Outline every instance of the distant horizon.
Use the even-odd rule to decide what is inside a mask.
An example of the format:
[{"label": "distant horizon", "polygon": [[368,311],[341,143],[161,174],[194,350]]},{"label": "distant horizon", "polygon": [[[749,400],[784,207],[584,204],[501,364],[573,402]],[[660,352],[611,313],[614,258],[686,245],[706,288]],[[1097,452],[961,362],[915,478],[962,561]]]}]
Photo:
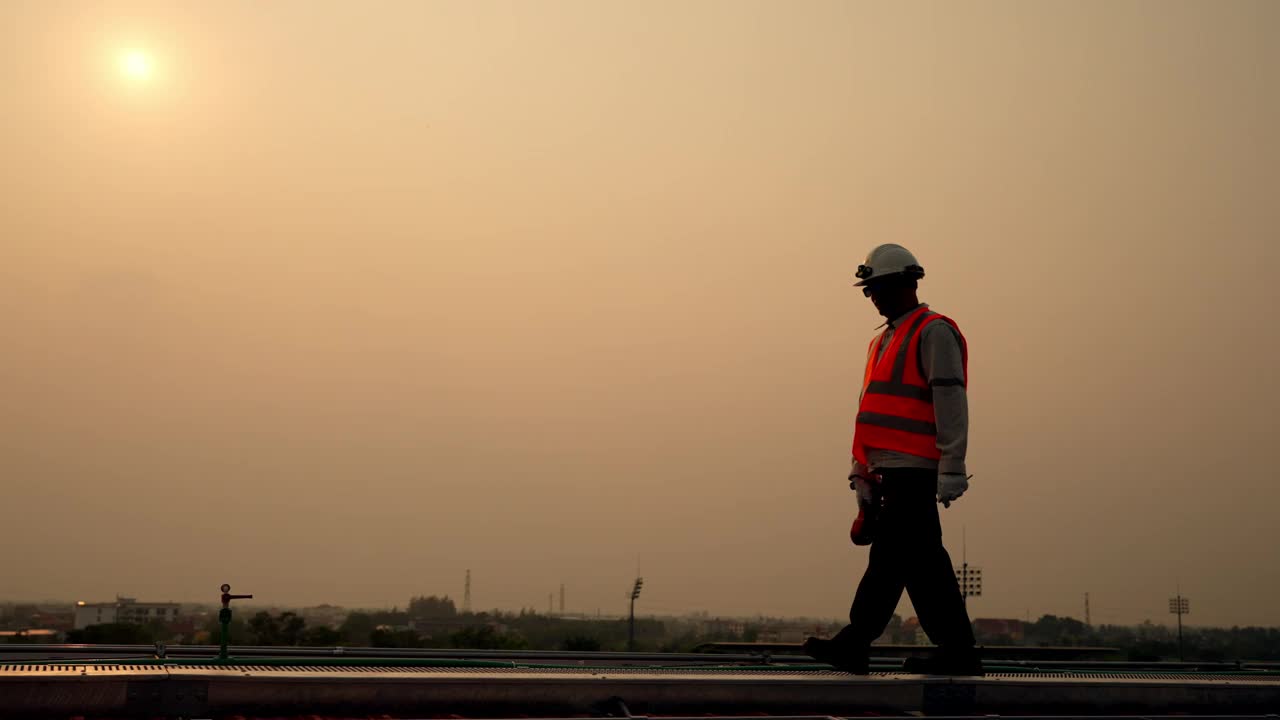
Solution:
[{"label": "distant horizon", "polygon": [[[847,621],[839,617],[825,617],[813,615],[776,615],[716,613],[708,610],[698,610],[663,612],[645,611],[642,603],[637,603],[636,617],[662,618],[691,618],[704,615],[710,619],[747,620],[756,619],[787,621],[809,620],[838,624]],[[309,609],[327,606],[343,610],[384,612],[396,610],[407,611],[408,599],[399,604],[381,605],[353,605],[334,603],[299,604],[295,603],[263,603],[255,599],[236,601],[232,610],[280,610]],[[493,613],[519,614],[524,611],[550,616],[572,616],[595,617],[595,610],[586,611],[567,609],[562,613],[557,610],[548,613],[544,608],[527,606],[516,608],[472,608],[471,614]],[[142,603],[171,603],[194,606],[206,606],[215,610],[219,605],[218,601],[188,600],[122,595],[120,597],[131,597]],[[47,598],[42,600],[19,600],[0,598],[0,605],[55,605],[64,604],[73,609],[78,601]],[[1146,624],[1168,628],[1176,627],[1176,621],[1159,622],[1151,618],[1137,621],[1094,623],[1090,626],[1136,627]],[[1199,624],[1183,619],[1183,628],[1228,629],[1232,627],[1280,627],[1280,625],[1221,625]],[[1015,620],[1028,623],[1027,617],[988,615],[971,612],[971,619]],[[1084,622],[1083,617],[1050,613],[1033,613],[1030,622],[1051,616]],[[624,610],[620,612],[602,612],[600,617],[607,619],[625,619],[628,613]],[[463,612],[456,598],[451,595],[441,595],[437,593],[435,597],[445,597],[454,601],[459,615]],[[113,599],[99,600],[85,599],[86,603],[110,603]],[[915,615],[898,612],[903,621]],[[425,598],[433,593],[424,593]]]}]

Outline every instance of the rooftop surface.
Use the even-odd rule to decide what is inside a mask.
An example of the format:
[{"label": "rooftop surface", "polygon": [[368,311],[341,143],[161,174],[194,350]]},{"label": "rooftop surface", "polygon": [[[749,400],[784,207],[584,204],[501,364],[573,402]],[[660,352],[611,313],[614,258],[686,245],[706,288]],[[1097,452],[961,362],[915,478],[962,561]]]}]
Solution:
[{"label": "rooftop surface", "polygon": [[105,659],[12,660],[0,663],[0,718],[312,717],[726,717],[990,716],[1161,716],[1166,715],[1263,716],[1280,712],[1280,671],[1266,666],[1057,662],[1005,664],[988,660],[986,677],[954,678],[903,674],[897,661],[880,658],[872,675],[852,676],[795,656],[762,659],[756,656],[638,655],[619,653],[516,653],[519,658],[501,659],[501,653],[454,652],[455,658],[406,653],[393,657],[342,657],[332,648],[328,657],[245,657],[222,662],[208,658],[152,657]]}]

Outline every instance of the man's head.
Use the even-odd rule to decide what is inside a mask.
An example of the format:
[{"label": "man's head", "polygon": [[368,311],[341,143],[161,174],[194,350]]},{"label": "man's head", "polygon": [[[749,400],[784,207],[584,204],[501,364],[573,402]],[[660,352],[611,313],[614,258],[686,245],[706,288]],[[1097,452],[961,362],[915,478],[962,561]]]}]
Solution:
[{"label": "man's head", "polygon": [[863,292],[866,297],[870,298],[879,313],[888,320],[893,320],[919,304],[917,293],[918,281],[900,274],[875,280],[863,286]]},{"label": "man's head", "polygon": [[862,287],[864,294],[871,299],[878,312],[887,319],[892,320],[919,304],[916,292],[919,279],[924,276],[924,270],[912,254],[900,245],[884,244],[875,248],[869,253],[865,262],[859,267],[856,275],[860,279],[855,285]]}]

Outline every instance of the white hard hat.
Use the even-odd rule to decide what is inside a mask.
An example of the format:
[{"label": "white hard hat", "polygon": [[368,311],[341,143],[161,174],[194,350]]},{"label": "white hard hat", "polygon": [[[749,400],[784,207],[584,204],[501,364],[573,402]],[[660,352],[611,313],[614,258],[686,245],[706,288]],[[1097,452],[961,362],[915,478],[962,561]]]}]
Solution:
[{"label": "white hard hat", "polygon": [[870,282],[891,275],[904,275],[913,279],[924,278],[924,270],[910,251],[900,245],[894,244],[882,244],[871,250],[863,264],[859,266],[855,276],[860,280],[854,286],[865,286]]}]

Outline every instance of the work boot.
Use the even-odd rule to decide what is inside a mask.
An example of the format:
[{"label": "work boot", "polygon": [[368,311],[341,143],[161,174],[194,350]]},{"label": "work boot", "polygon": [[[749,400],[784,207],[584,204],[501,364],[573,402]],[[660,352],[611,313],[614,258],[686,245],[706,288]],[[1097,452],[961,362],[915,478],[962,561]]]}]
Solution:
[{"label": "work boot", "polygon": [[952,651],[940,650],[928,657],[911,657],[904,660],[903,671],[910,674],[960,676],[984,676],[984,671],[981,660],[977,652],[972,648],[959,651]]},{"label": "work boot", "polygon": [[856,675],[869,675],[869,652],[856,652],[847,645],[833,640],[810,637],[803,644],[802,648],[804,653],[823,663],[830,665],[837,670]]}]

